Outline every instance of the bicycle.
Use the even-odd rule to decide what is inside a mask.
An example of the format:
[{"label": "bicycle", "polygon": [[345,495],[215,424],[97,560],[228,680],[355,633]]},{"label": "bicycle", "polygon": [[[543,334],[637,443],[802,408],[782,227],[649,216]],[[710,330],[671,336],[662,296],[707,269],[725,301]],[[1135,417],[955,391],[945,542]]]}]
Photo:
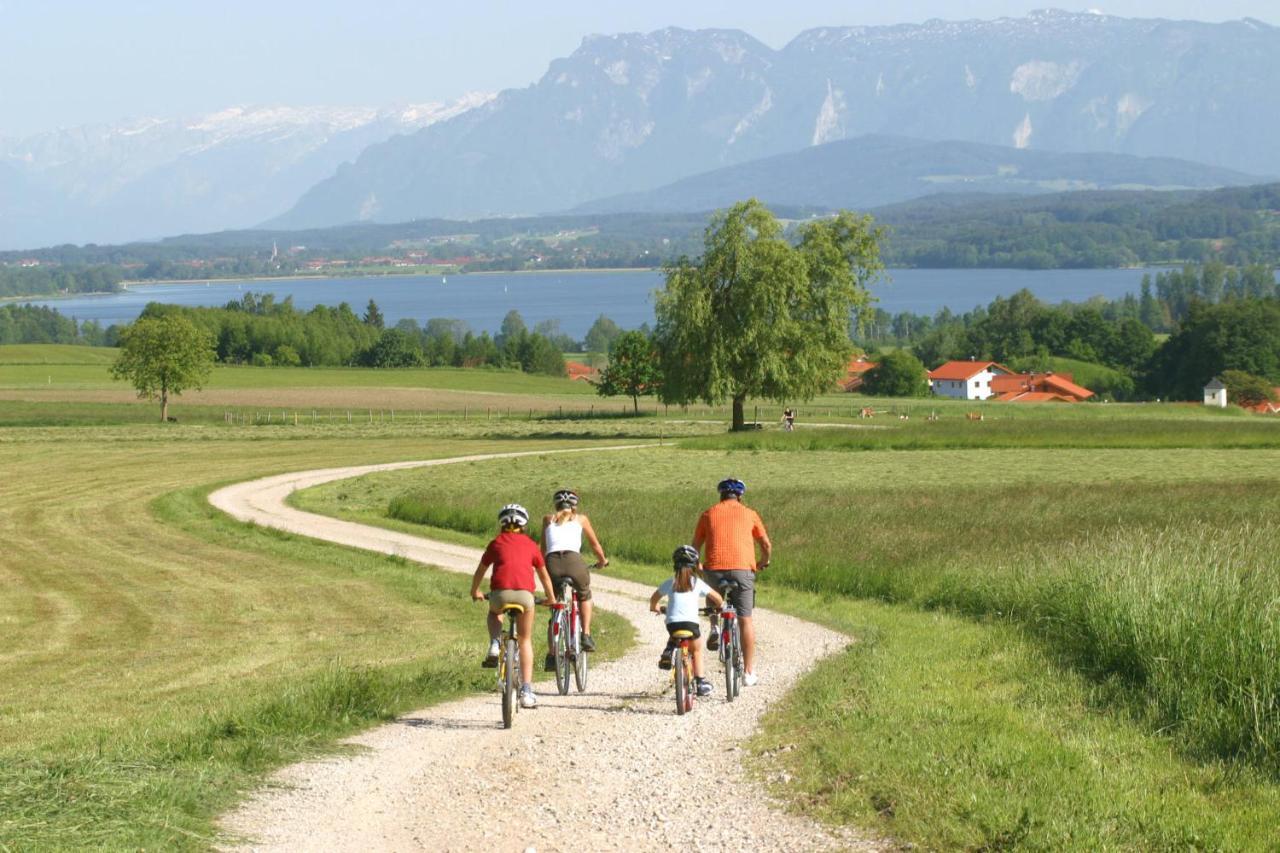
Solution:
[{"label": "bicycle", "polygon": [[588,673],[588,653],[581,647],[581,618],[577,593],[571,581],[563,579],[557,592],[558,603],[552,606],[554,613],[548,627],[548,645],[555,660],[555,671],[557,688],[560,695],[568,695],[571,669],[578,692],[585,692]]},{"label": "bicycle", "polygon": [[[693,672],[693,660],[691,646],[695,633],[685,629],[678,629],[669,635],[674,642],[671,678],[674,690],[677,714],[682,715],[692,710],[697,692]],[[660,613],[666,613],[666,606],[659,608]]]},{"label": "bicycle", "polygon": [[[740,693],[741,684],[745,671],[745,662],[742,651],[741,628],[738,621],[736,608],[731,603],[730,594],[732,590],[743,588],[739,582],[726,578],[718,584],[718,590],[723,599],[723,604],[718,613],[720,620],[720,642],[717,656],[724,667],[726,682],[726,700],[732,702]],[[709,615],[717,614],[715,608],[704,608],[703,611]]]},{"label": "bicycle", "polygon": [[502,648],[499,656],[498,677],[498,686],[502,696],[502,719],[504,729],[511,729],[519,705],[518,697],[521,679],[519,639],[517,627],[518,618],[526,609],[520,604],[510,603],[502,606],[502,617],[504,621]]},{"label": "bicycle", "polygon": [[682,629],[672,632],[671,637],[677,642],[674,654],[678,657],[673,661],[672,674],[677,714],[682,715],[693,709],[697,689],[694,683],[692,653],[690,647],[694,635],[692,631]]}]

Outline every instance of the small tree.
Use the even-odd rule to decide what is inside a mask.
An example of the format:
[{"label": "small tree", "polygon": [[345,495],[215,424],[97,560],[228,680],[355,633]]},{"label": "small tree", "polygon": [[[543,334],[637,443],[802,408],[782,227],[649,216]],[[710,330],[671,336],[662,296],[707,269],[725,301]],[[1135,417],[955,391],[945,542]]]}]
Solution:
[{"label": "small tree", "polygon": [[602,314],[598,316],[588,331],[584,340],[584,348],[586,352],[599,353],[609,352],[612,343],[623,332],[615,321]]},{"label": "small tree", "polygon": [[812,222],[803,227],[796,247],[785,239],[781,224],[763,204],[753,199],[716,214],[705,232],[703,256],[696,262],[683,258],[666,269],[666,289],[657,293],[655,343],[661,355],[663,383],[660,395],[665,402],[684,404],[699,399],[711,405],[732,400],[733,429],[743,429],[745,400],[752,395],[778,401],[808,399],[830,388],[844,369],[852,349],[847,330],[851,313],[871,301],[865,285],[882,269],[878,247],[880,232],[869,219],[844,212],[830,219]]},{"label": "small tree", "polygon": [[384,317],[374,299],[370,298],[362,321],[367,325],[379,329],[383,329],[385,325]]},{"label": "small tree", "polygon": [[121,352],[110,369],[114,379],[130,381],[141,399],[153,399],[159,397],[161,405],[161,422],[168,420],[167,409],[170,395],[178,395],[190,388],[200,389],[210,375],[215,357],[213,336],[197,327],[185,317],[178,314],[140,318],[120,333]]},{"label": "small tree", "polygon": [[650,337],[639,331],[627,331],[615,338],[609,350],[609,364],[602,372],[596,386],[599,396],[611,396],[626,395],[632,398],[634,411],[638,415],[638,396],[655,394],[661,383],[661,370],[657,353]]},{"label": "small tree", "polygon": [[892,397],[917,397],[926,396],[928,389],[927,374],[923,363],[910,352],[905,350],[897,350],[884,355],[876,366],[866,373],[862,390],[867,394]]},{"label": "small tree", "polygon": [[1221,378],[1227,389],[1229,402],[1242,407],[1252,407],[1264,402],[1275,402],[1276,398],[1275,390],[1271,383],[1261,377],[1240,370],[1227,370],[1222,373]]}]

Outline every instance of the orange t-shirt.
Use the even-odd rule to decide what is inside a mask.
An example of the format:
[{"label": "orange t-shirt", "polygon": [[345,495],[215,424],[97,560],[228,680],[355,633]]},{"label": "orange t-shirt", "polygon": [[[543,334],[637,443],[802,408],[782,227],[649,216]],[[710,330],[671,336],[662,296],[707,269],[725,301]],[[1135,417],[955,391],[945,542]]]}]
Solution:
[{"label": "orange t-shirt", "polygon": [[723,500],[700,515],[695,532],[695,539],[702,541],[704,549],[704,568],[711,570],[756,569],[755,541],[766,538],[767,534],[762,521],[757,513],[736,500]]}]

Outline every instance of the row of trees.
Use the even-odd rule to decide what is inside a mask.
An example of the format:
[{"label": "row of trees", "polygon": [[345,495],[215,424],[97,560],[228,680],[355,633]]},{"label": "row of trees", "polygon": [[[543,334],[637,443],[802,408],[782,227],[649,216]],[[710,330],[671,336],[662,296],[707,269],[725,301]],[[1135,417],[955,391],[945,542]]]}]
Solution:
[{"label": "row of trees", "polygon": [[122,277],[121,269],[113,265],[90,265],[86,266],[36,266],[32,267],[16,266],[0,266],[0,296],[33,296],[42,295],[115,292],[119,290]]},{"label": "row of trees", "polygon": [[55,309],[44,306],[9,304],[0,306],[0,344],[27,344],[32,343],[102,345],[115,345],[119,329],[115,326],[105,329],[96,321],[77,322],[74,318],[64,316]]}]

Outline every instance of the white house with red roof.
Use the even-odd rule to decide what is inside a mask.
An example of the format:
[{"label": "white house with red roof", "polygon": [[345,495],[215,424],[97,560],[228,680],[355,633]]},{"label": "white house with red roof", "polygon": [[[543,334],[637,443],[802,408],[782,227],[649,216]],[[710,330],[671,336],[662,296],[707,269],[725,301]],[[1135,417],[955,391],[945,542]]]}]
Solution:
[{"label": "white house with red roof", "polygon": [[930,388],[933,395],[972,400],[985,400],[993,395],[992,383],[993,377],[1010,375],[1014,372],[995,361],[954,360],[947,362],[928,373]]}]

